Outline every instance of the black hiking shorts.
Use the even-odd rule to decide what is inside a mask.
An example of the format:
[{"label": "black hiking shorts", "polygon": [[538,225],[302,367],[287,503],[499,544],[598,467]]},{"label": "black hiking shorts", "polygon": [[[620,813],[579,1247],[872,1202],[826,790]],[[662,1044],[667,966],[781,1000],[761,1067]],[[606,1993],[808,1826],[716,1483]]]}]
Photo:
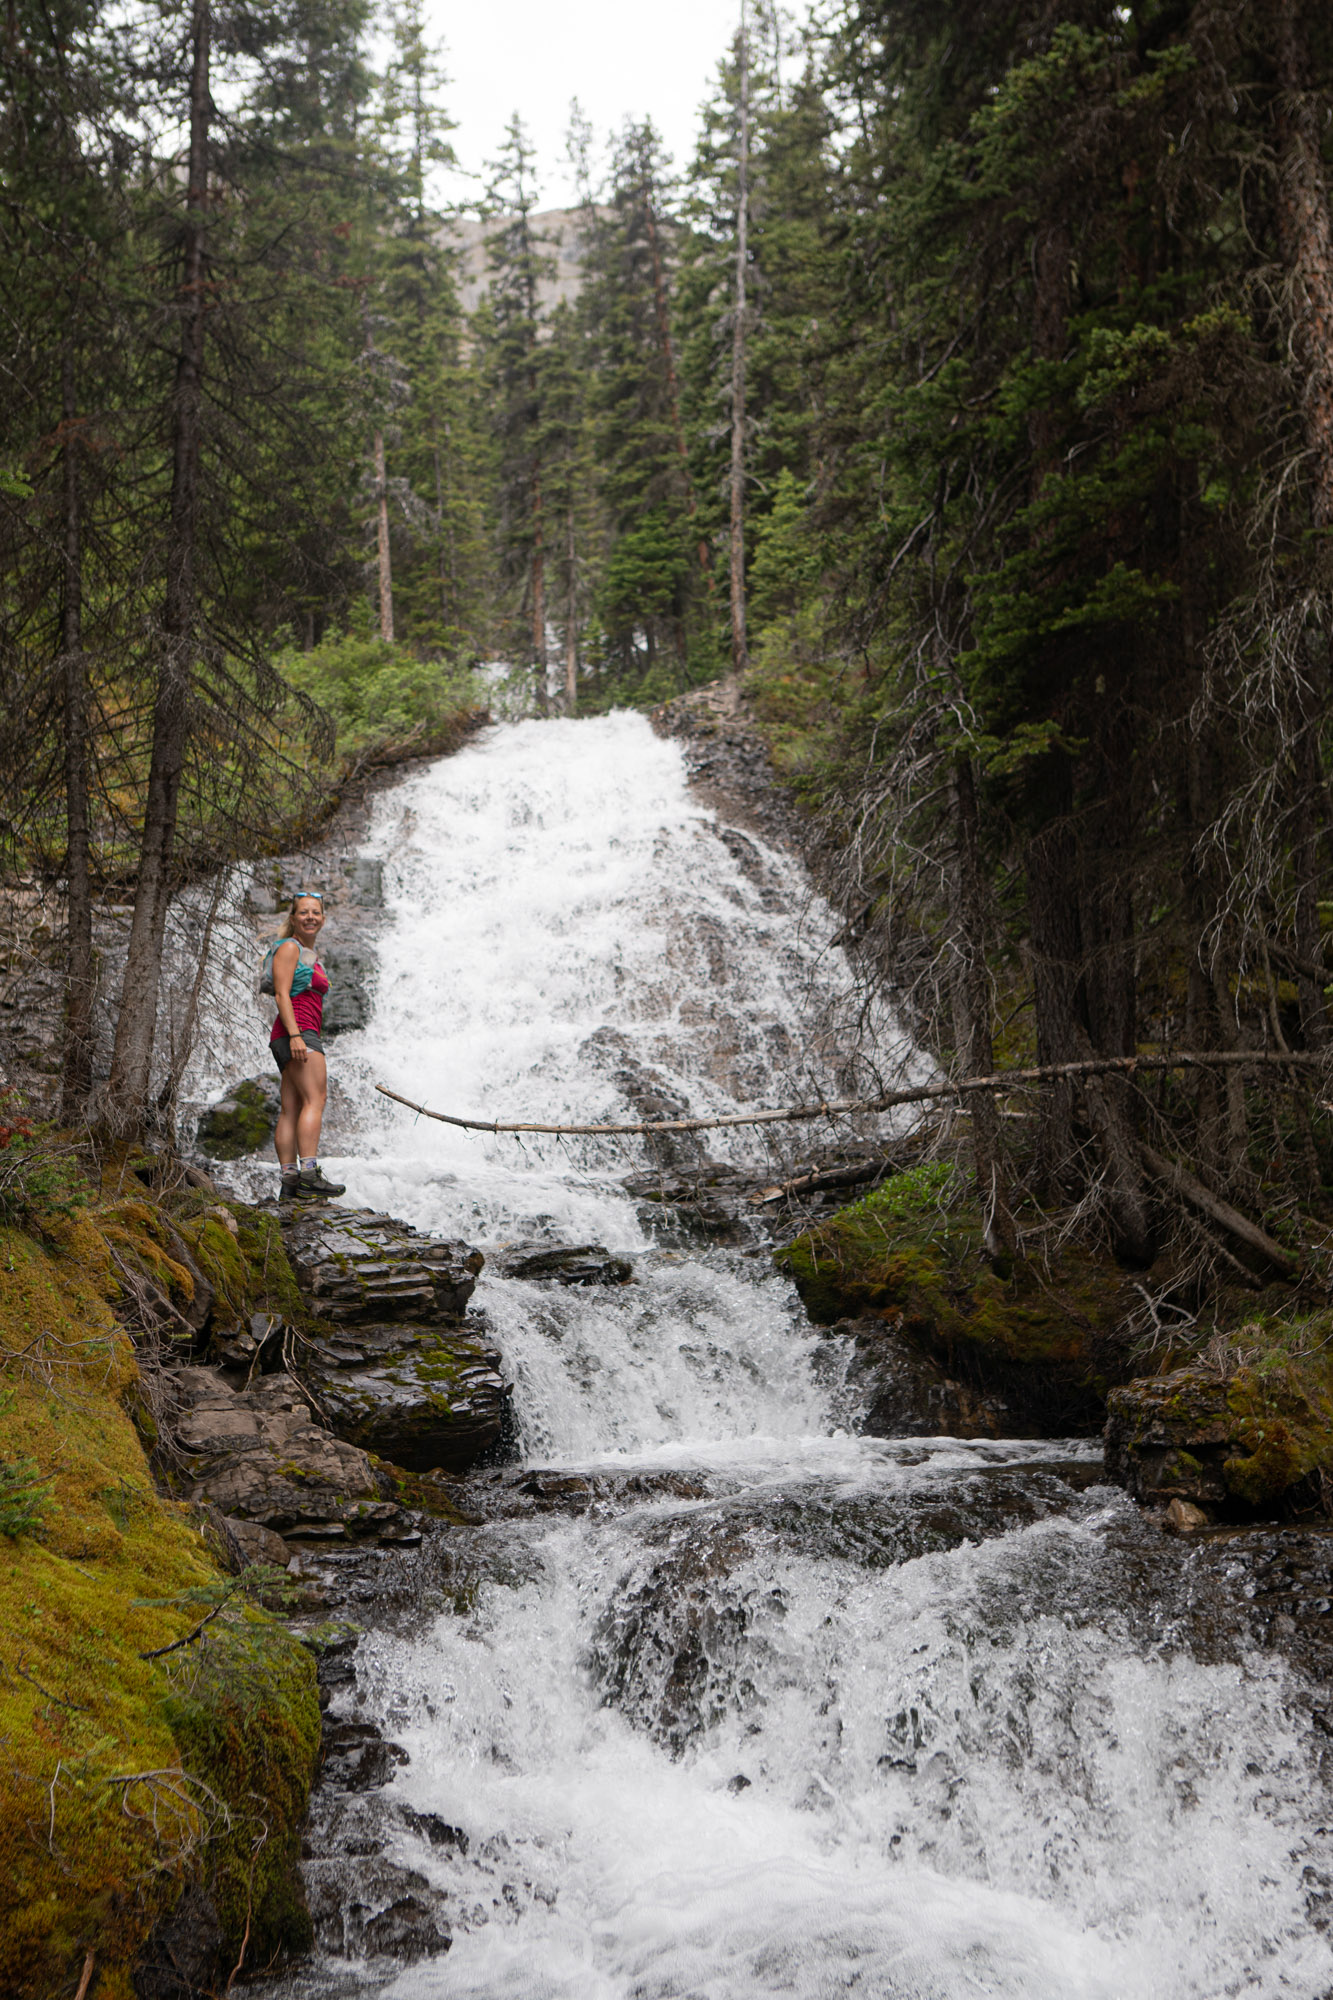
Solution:
[{"label": "black hiking shorts", "polygon": [[[292,1059],[291,1038],[285,1035],[271,1041],[270,1048],[280,1072],[284,1070]],[[302,1038],[308,1050],[315,1053],[323,1053],[321,1034],[316,1031],[302,1032]]]}]

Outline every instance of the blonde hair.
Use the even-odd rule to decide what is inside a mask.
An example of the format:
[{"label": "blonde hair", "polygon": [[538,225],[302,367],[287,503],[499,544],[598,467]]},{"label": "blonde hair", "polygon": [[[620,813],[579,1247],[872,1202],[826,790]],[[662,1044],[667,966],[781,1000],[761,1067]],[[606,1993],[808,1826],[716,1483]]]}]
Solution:
[{"label": "blonde hair", "polygon": [[324,899],[320,892],[300,891],[292,899],[284,926],[280,934],[280,941],[293,938],[295,934],[293,926],[297,906],[301,900],[317,900],[320,905],[321,915],[324,915]]}]

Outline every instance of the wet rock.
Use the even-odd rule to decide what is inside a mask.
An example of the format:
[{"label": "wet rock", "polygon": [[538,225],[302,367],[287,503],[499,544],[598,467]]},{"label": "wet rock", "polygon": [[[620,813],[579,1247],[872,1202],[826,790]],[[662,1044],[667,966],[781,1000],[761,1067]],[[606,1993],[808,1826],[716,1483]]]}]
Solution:
[{"label": "wet rock", "polygon": [[1187,1501],[1178,1498],[1171,1501],[1166,1511],[1166,1523],[1174,1531],[1180,1533],[1191,1533],[1208,1525],[1210,1517],[1203,1509]]},{"label": "wet rock", "polygon": [[461,1320],[484,1262],[483,1254],[465,1243],[426,1236],[386,1215],[367,1210],[330,1209],[325,1211],[297,1210],[284,1221],[284,1243],[299,1286],[312,1311],[326,1320],[350,1324],[407,1320],[435,1324]]},{"label": "wet rock", "polygon": [[280,1083],[275,1073],[245,1079],[200,1115],[197,1130],[198,1140],[206,1153],[217,1159],[232,1160],[257,1151],[271,1144],[280,1107]]},{"label": "wet rock", "polygon": [[741,1242],[754,1235],[757,1216],[748,1199],[757,1184],[753,1173],[704,1159],[695,1167],[682,1171],[652,1171],[626,1177],[621,1184],[639,1202],[652,1205],[657,1212],[668,1211],[686,1226],[686,1233],[721,1242]]},{"label": "wet rock", "polygon": [[1333,1462],[1333,1387],[1324,1355],[1317,1353],[1259,1372],[1244,1364],[1229,1371],[1197,1363],[1160,1377],[1140,1378],[1110,1392],[1104,1442],[1106,1472],[1138,1499],[1159,1504],[1178,1499],[1233,1518],[1298,1511],[1322,1503]]},{"label": "wet rock", "polygon": [[333,1858],[306,1863],[305,1874],[309,1903],[319,1945],[338,1957],[389,1957],[407,1963],[447,1952],[453,1940],[446,1912],[446,1898],[417,1871],[381,1857],[365,1859],[352,1865]]},{"label": "wet rock", "polygon": [[506,1246],[493,1257],[494,1268],[504,1277],[534,1280],[551,1280],[566,1285],[617,1285],[630,1281],[634,1268],[628,1259],[614,1256],[602,1245],[563,1246],[540,1243],[520,1243]]},{"label": "wet rock", "polygon": [[376,1724],[365,1719],[337,1721],[325,1726],[323,1738],[323,1760],[322,1781],[337,1791],[362,1792],[377,1789],[389,1783],[396,1769],[410,1761],[406,1752],[400,1745],[386,1740]]},{"label": "wet rock", "polygon": [[1177,1370],[1165,1376],[1139,1379],[1110,1393],[1104,1443],[1107,1475],[1141,1501],[1164,1504],[1176,1498],[1201,1507],[1223,1507],[1229,1497],[1223,1465],[1236,1451],[1236,1423],[1226,1404],[1227,1381],[1215,1371],[1201,1366]]},{"label": "wet rock", "polygon": [[260,1378],[248,1390],[232,1390],[216,1370],[187,1367],[175,1377],[182,1405],[174,1425],[177,1442],[186,1454],[191,1499],[213,1503],[225,1515],[272,1530],[290,1541],[332,1541],[371,1536],[407,1524],[403,1508],[383,1495],[380,1477],[365,1452],[334,1436],[314,1418],[306,1393],[285,1373]]},{"label": "wet rock", "polygon": [[431,1813],[418,1814],[405,1808],[405,1816],[414,1831],[427,1839],[433,1848],[444,1848],[464,1856],[468,1854],[469,1838],[466,1832],[446,1821],[439,1815]]},{"label": "wet rock", "polygon": [[381,908],[384,902],[384,861],[376,858],[354,855],[344,859],[343,868],[353,900],[364,909]]},{"label": "wet rock", "polygon": [[846,1419],[861,1433],[876,1438],[950,1435],[969,1438],[1012,1434],[1016,1425],[999,1395],[984,1394],[948,1377],[938,1363],[909,1340],[899,1325],[871,1315],[860,1319],[842,1321],[829,1330],[818,1358],[826,1375],[841,1371],[840,1391]]},{"label": "wet rock", "polygon": [[505,1429],[511,1389],[500,1373],[500,1355],[480,1333],[390,1324],[350,1327],[302,1341],[300,1371],[313,1390],[323,1417],[336,1435],[414,1472],[467,1471],[499,1444]]},{"label": "wet rock", "polygon": [[671,1498],[694,1500],[707,1497],[708,1483],[680,1472],[644,1471],[577,1473],[536,1468],[490,1470],[473,1474],[461,1488],[460,1496],[470,1517],[478,1521],[509,1520],[546,1512],[580,1515],[595,1511],[611,1515],[650,1499]]},{"label": "wet rock", "polygon": [[331,989],[325,1000],[322,1017],[322,1032],[332,1034],[365,1027],[371,1014],[371,988],[376,965],[376,956],[369,948],[342,942],[322,947],[319,957],[329,977]]}]

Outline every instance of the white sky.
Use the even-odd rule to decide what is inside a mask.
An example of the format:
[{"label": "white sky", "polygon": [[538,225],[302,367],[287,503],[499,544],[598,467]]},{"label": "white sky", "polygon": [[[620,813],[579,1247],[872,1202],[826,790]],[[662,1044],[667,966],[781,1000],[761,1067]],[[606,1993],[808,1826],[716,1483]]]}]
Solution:
[{"label": "white sky", "polygon": [[484,162],[496,153],[509,117],[517,108],[536,148],[541,205],[561,207],[574,199],[564,152],[570,100],[576,95],[593,127],[599,151],[626,116],[651,116],[679,167],[692,155],[699,109],[739,18],[739,0],[429,0],[427,11],[435,40],[443,42],[450,81],[444,100],[458,127],[451,136],[461,166],[478,179],[441,175],[441,193],[455,202],[480,198]]}]

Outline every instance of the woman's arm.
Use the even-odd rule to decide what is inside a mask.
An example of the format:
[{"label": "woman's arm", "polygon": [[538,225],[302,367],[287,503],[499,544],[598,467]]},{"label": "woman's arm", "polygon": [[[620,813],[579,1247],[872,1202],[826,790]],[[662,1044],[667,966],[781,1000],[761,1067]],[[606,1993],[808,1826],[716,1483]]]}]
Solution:
[{"label": "woman's arm", "polygon": [[[292,1058],[298,1062],[306,1060],[308,1052],[296,1020],[292,1003],[291,988],[299,958],[300,947],[296,939],[287,939],[280,945],[274,955],[272,969],[277,1011],[291,1043]],[[289,945],[292,953],[288,957]]]}]

